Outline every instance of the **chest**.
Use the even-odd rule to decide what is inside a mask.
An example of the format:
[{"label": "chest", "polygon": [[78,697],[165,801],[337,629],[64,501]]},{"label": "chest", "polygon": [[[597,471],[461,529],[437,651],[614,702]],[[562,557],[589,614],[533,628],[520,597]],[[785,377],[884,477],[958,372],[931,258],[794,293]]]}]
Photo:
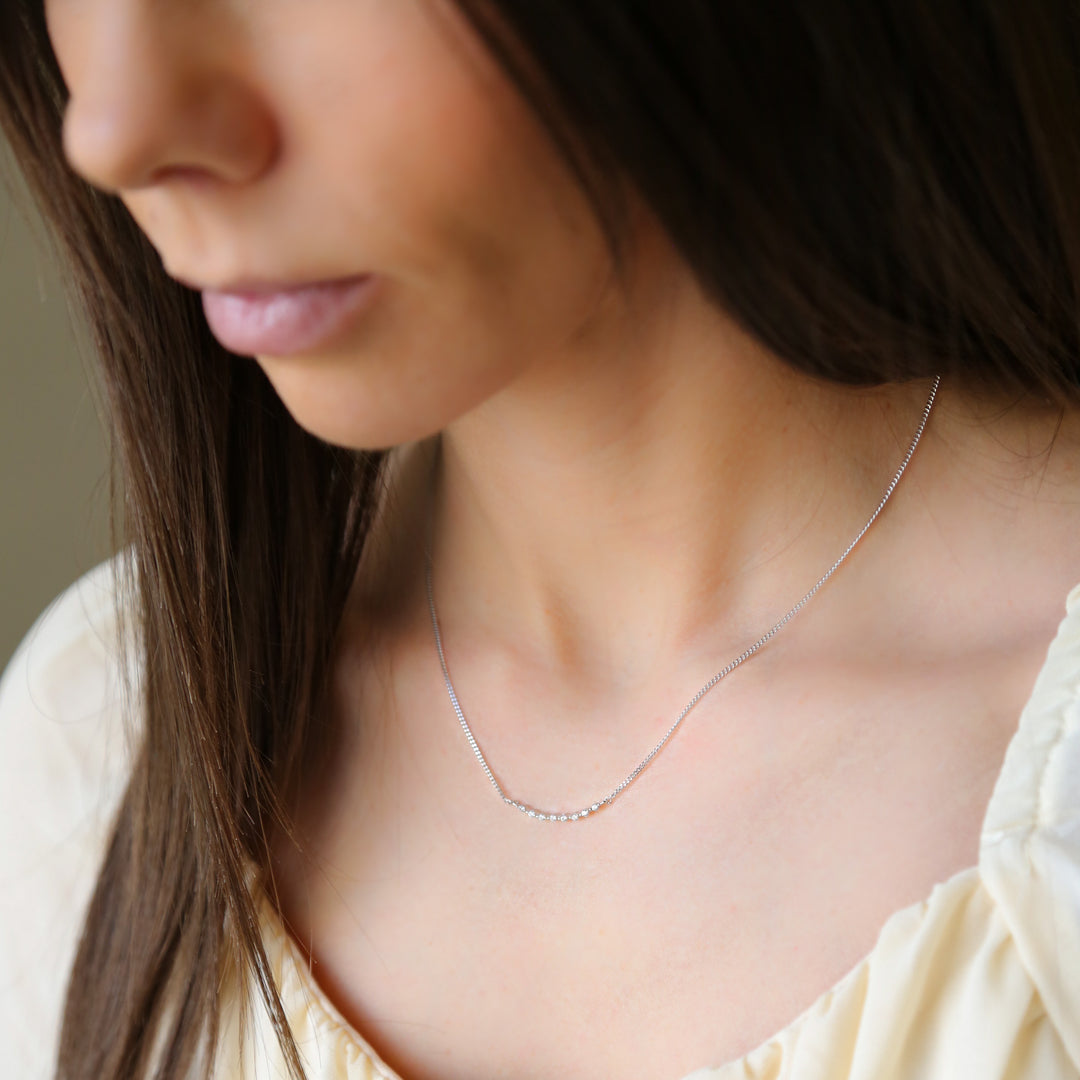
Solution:
[{"label": "chest", "polygon": [[910,700],[893,701],[896,714],[861,731],[894,732],[887,739],[840,728],[831,738],[792,740],[789,752],[736,757],[725,751],[722,731],[704,722],[672,744],[649,779],[648,796],[624,801],[585,823],[540,823],[499,804],[452,726],[421,741],[404,721],[393,738],[368,747],[366,775],[341,785],[346,793],[321,820],[316,863],[286,871],[284,907],[298,939],[310,942],[316,977],[345,1016],[405,1080],[644,1076],[676,1080],[703,1066],[735,1060],[783,1028],[868,954],[889,915],[926,897],[933,885],[975,862],[981,822],[1016,716],[966,702],[968,722],[946,725]]}]

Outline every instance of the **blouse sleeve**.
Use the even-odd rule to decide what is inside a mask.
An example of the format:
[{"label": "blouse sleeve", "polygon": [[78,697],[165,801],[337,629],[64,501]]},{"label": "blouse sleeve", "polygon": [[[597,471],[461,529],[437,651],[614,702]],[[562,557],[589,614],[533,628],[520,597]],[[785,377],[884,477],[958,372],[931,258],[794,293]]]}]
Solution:
[{"label": "blouse sleeve", "polygon": [[1080,1070],[1080,585],[1069,594],[1066,617],[1022,718],[1019,734],[1009,749],[983,831],[980,864],[983,879],[1008,925],[1022,959],[1073,1062]]},{"label": "blouse sleeve", "polygon": [[0,1044],[3,1048],[4,1075],[34,1080],[52,1077],[66,984],[86,909],[103,855],[111,821],[122,795],[131,759],[123,717],[114,579],[115,558],[99,565],[70,586],[45,609],[26,635],[0,679]]}]

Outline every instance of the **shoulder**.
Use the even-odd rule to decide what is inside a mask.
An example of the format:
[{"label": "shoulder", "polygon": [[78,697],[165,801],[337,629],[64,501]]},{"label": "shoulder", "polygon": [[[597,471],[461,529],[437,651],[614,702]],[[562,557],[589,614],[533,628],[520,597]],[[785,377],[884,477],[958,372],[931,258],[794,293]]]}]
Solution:
[{"label": "shoulder", "polygon": [[0,1040],[19,1077],[35,1078],[49,1075],[66,982],[86,906],[97,874],[112,818],[124,788],[131,759],[125,702],[117,586],[118,556],[91,570],[61,593],[33,623],[0,679]]},{"label": "shoulder", "polygon": [[90,570],[55,598],[32,625],[0,678],[0,765],[6,782],[0,786],[0,806],[27,820],[13,830],[7,814],[0,813],[5,860],[16,851],[28,833],[54,840],[63,839],[74,817],[95,809],[106,792],[106,783],[127,751],[121,704],[124,688],[120,634],[122,622],[117,589],[118,556]]}]

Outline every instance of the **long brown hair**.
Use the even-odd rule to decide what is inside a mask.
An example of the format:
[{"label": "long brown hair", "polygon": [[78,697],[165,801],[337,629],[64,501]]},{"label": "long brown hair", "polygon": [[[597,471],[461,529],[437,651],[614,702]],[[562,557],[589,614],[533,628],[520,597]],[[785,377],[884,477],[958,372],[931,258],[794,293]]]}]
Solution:
[{"label": "long brown hair", "polygon": [[[825,1],[811,5],[778,0],[457,0],[541,119],[592,199],[618,267],[626,254],[626,190],[641,192],[711,296],[785,361],[819,377],[851,383],[898,381],[936,373],[1069,406],[1080,401],[1080,7],[1072,0]],[[183,1077],[217,1039],[220,973],[229,964],[253,976],[297,1080],[304,1074],[261,942],[245,864],[270,877],[267,831],[287,827],[293,798],[333,738],[326,707],[333,644],[369,529],[386,456],[328,446],[296,425],[253,360],[224,352],[207,330],[197,295],[174,282],[119,200],[91,189],[65,164],[59,135],[67,95],[36,0],[0,4],[0,121],[58,246],[73,294],[93,332],[104,408],[115,446],[115,527],[140,683],[138,752],[88,912],[69,983],[56,1073],[58,1080],[124,1080],[144,1076],[154,1055],[161,1080]],[[166,1007],[172,986],[183,987],[178,1010]]]}]

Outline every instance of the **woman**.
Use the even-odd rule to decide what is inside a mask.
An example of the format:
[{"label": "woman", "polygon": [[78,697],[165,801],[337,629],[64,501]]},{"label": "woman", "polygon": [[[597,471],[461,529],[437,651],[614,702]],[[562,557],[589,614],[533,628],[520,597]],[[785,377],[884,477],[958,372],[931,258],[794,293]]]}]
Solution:
[{"label": "woman", "polygon": [[[464,2],[174,3],[122,0],[18,0],[0,13],[4,126],[56,236],[97,340],[105,402],[116,437],[121,553],[46,612],[9,668],[0,702],[8,791],[36,791],[43,815],[72,797],[47,764],[75,746],[94,787],[68,824],[115,799],[115,824],[94,843],[30,846],[4,946],[22,986],[68,987],[54,1075],[67,1079],[154,1076],[706,1078],[1069,1078],[1080,1076],[1080,610],[1080,544],[1080,21],[1068,0],[959,3]],[[31,1060],[51,1060],[49,990],[9,998],[7,1040]],[[80,684],[107,703],[90,729],[76,723],[63,689]],[[43,951],[42,909],[71,924],[71,955]],[[126,670],[130,694],[105,699],[100,688]],[[116,749],[122,725],[132,727],[130,763]],[[29,868],[63,862],[43,885]]]}]

